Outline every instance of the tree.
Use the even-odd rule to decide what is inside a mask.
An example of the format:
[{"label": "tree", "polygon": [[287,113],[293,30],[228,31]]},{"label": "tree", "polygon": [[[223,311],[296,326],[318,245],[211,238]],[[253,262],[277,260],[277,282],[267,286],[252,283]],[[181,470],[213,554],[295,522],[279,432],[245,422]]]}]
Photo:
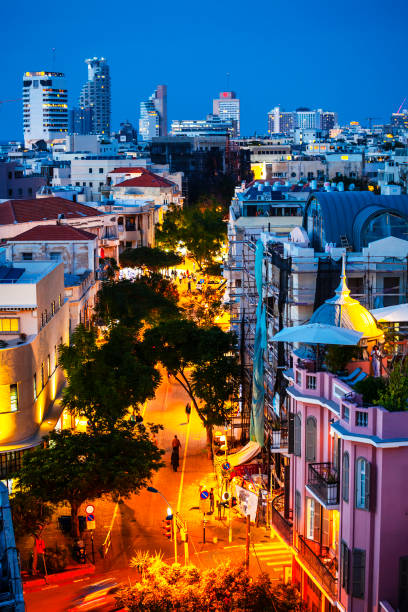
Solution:
[{"label": "tree", "polygon": [[389,377],[386,381],[385,389],[379,392],[378,398],[374,403],[382,406],[388,410],[393,411],[403,411],[408,410],[408,367],[406,364],[396,363],[390,373]]},{"label": "tree", "polygon": [[132,249],[127,249],[120,254],[119,259],[122,267],[129,267],[146,268],[156,273],[159,269],[173,267],[182,263],[183,259],[181,256],[173,252],[169,252],[156,247],[151,247],[144,246]]},{"label": "tree", "polygon": [[59,362],[65,370],[68,383],[63,393],[63,405],[73,415],[85,417],[92,431],[113,431],[119,421],[127,415],[130,407],[136,410],[148,399],[152,399],[160,381],[160,375],[140,343],[135,338],[133,332],[121,325],[111,327],[104,342],[98,346],[96,330],[79,325],[73,333],[70,346],[60,346]]},{"label": "tree", "polygon": [[156,228],[156,242],[161,246],[175,251],[180,248],[185,248],[189,256],[197,265],[200,270],[213,264],[215,258],[221,254],[222,247],[226,239],[227,229],[221,207],[212,206],[206,207],[195,206],[190,208],[183,209],[172,207],[165,213],[162,224]]},{"label": "tree", "polygon": [[179,311],[176,303],[157,292],[144,278],[134,281],[125,280],[104,283],[98,293],[95,309],[96,319],[107,325],[119,321],[124,325],[138,329],[142,327],[143,321],[155,322],[163,318],[177,316]]},{"label": "tree", "polygon": [[28,535],[37,536],[51,520],[53,515],[53,506],[35,497],[27,491],[21,490],[10,497],[10,504],[12,513],[14,533],[16,540]]},{"label": "tree", "polygon": [[120,428],[108,433],[73,433],[69,431],[53,432],[44,439],[44,444],[25,455],[22,468],[16,475],[18,486],[36,498],[46,503],[68,503],[71,508],[73,535],[79,538],[78,512],[83,503],[106,495],[116,500],[120,497],[129,497],[132,493],[136,493],[150,481],[154,472],[164,465],[161,459],[163,452],[150,440],[149,433],[155,429],[122,422]]},{"label": "tree", "polygon": [[211,454],[212,426],[224,424],[231,416],[231,408],[229,400],[235,395],[239,382],[239,371],[237,358],[235,352],[235,337],[230,333],[224,332],[216,326],[201,328],[193,321],[185,319],[164,322],[146,332],[144,339],[145,350],[166,368],[169,373],[175,377],[189,396],[207,431],[208,452]]},{"label": "tree", "polygon": [[131,612],[142,610],[149,612],[163,612],[201,610],[208,612],[242,612],[246,611],[283,612],[297,612],[303,609],[299,591],[290,585],[280,584],[274,585],[269,575],[261,574],[254,578],[246,572],[244,566],[222,563],[210,569],[200,569],[192,565],[183,567],[178,564],[167,565],[159,555],[153,556],[140,554],[130,562],[141,574],[141,580],[130,586],[124,587],[118,594],[119,603]]},{"label": "tree", "polygon": [[186,316],[196,322],[198,326],[208,327],[214,325],[215,319],[224,315],[225,309],[222,300],[222,296],[219,290],[213,288],[205,283],[204,283],[201,292],[197,294],[189,295],[184,296],[182,306]]}]

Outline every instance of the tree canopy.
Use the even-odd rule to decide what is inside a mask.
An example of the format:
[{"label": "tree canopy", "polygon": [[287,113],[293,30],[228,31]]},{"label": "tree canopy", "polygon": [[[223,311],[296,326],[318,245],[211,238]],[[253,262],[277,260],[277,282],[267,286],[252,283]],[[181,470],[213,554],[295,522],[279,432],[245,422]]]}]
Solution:
[{"label": "tree canopy", "polygon": [[127,249],[120,254],[119,259],[122,267],[133,267],[142,268],[144,267],[156,273],[159,269],[176,266],[182,263],[183,259],[181,256],[173,252],[164,250],[157,247],[151,247],[143,246],[137,248]]},{"label": "tree canopy", "polygon": [[252,578],[245,570],[244,565],[234,565],[223,563],[208,569],[200,569],[192,565],[184,567],[178,564],[168,565],[158,555],[154,556],[140,554],[130,563],[139,570],[142,576],[141,580],[130,586],[125,587],[119,592],[118,601],[131,612],[142,610],[149,612],[163,612],[200,610],[208,612],[248,612],[252,611],[277,612],[297,612],[303,609],[300,594],[294,586],[282,584],[273,584],[269,574],[262,574]]},{"label": "tree canopy", "polygon": [[121,325],[110,327],[104,342],[98,346],[96,330],[79,325],[73,333],[70,346],[60,346],[59,362],[66,372],[67,385],[63,392],[63,406],[76,416],[86,417],[90,428],[94,431],[112,431],[116,426],[117,422],[126,416],[130,407],[137,411],[144,400],[153,398],[160,381],[160,376],[146,352],[130,330]]},{"label": "tree canopy", "polygon": [[162,319],[176,316],[179,312],[176,301],[157,292],[143,276],[142,278],[134,281],[125,280],[104,283],[98,293],[95,309],[95,318],[107,325],[119,321],[124,325],[135,328],[141,327],[143,321],[154,322]]},{"label": "tree canopy", "polygon": [[52,505],[37,498],[28,492],[24,491],[16,491],[10,498],[10,504],[12,513],[14,533],[16,540],[28,535],[36,536],[52,519],[54,509]]},{"label": "tree canopy", "polygon": [[64,502],[70,504],[74,533],[78,537],[78,510],[83,503],[107,495],[115,500],[121,497],[128,497],[147,485],[155,472],[164,465],[161,460],[162,453],[150,439],[148,428],[123,422],[119,429],[106,433],[73,433],[69,431],[53,432],[44,439],[45,443],[25,455],[22,469],[16,474],[18,487],[43,502],[60,503]]},{"label": "tree canopy", "polygon": [[189,256],[198,266],[200,270],[213,264],[214,258],[220,255],[222,247],[227,235],[227,229],[221,208],[216,206],[201,207],[197,206],[183,209],[173,206],[165,214],[162,223],[156,229],[156,242],[162,247],[176,251],[180,248],[185,248]]}]

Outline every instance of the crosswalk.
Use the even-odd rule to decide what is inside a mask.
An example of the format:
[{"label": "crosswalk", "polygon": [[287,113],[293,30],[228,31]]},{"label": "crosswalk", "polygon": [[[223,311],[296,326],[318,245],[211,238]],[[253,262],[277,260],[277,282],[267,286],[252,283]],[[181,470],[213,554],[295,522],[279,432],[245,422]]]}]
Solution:
[{"label": "crosswalk", "polygon": [[271,575],[272,579],[286,581],[290,578],[292,563],[292,555],[288,546],[284,544],[278,538],[274,538],[266,542],[259,542],[254,544],[251,548],[251,552],[256,558],[263,571],[265,571]]}]

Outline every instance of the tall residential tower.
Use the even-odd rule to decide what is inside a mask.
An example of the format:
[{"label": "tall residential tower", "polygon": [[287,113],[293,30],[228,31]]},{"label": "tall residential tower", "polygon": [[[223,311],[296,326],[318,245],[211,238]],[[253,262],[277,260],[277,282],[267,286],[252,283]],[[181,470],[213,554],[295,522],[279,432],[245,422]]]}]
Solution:
[{"label": "tall residential tower", "polygon": [[25,72],[23,78],[23,121],[25,146],[29,147],[43,139],[48,145],[68,132],[68,94],[65,83],[65,74],[58,72],[38,71],[40,72]]},{"label": "tall residential tower", "polygon": [[148,100],[140,103],[139,133],[143,141],[151,141],[153,137],[162,136],[167,136],[167,85],[158,85],[157,89],[153,93]]},{"label": "tall residential tower", "polygon": [[223,120],[232,120],[234,128],[233,131],[233,136],[238,137],[240,136],[240,100],[236,96],[235,92],[229,91],[220,92],[219,98],[213,100],[213,114],[218,116]]},{"label": "tall residential tower", "polygon": [[[82,88],[79,101],[80,110],[90,117],[90,132],[96,134],[105,134],[110,135],[111,125],[111,86],[109,68],[105,58],[95,58],[85,60],[88,66],[88,80]],[[87,110],[91,108],[91,112]]]}]

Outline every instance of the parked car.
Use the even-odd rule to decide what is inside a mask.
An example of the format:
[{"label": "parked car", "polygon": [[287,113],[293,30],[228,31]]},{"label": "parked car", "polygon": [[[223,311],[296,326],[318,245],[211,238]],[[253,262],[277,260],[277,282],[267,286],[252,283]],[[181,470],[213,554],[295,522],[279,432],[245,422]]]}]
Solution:
[{"label": "parked car", "polygon": [[99,611],[112,612],[118,610],[123,610],[123,607],[118,604],[116,598],[117,593],[121,586],[116,580],[108,578],[88,585],[79,591],[71,603],[66,610],[66,612],[88,612]]}]

